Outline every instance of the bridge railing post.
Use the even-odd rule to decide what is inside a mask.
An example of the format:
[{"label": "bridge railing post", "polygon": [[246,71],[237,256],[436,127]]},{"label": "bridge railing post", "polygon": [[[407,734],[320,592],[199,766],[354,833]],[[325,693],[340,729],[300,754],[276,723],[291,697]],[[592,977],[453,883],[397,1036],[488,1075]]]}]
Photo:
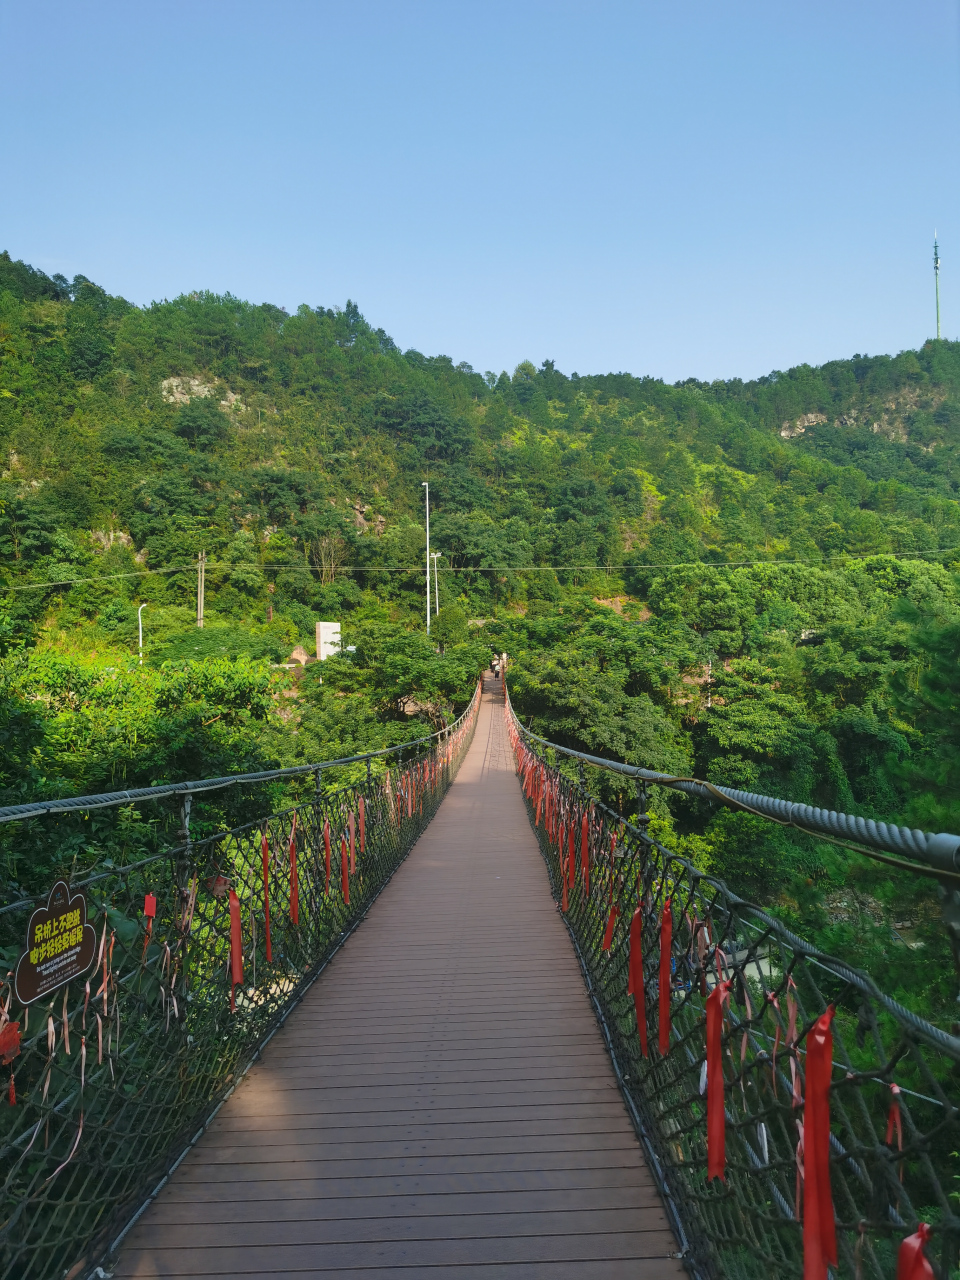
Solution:
[{"label": "bridge railing post", "polygon": [[648,811],[649,803],[649,795],[646,781],[640,778],[635,778],[637,812],[634,822],[644,835],[646,835],[650,820]]}]

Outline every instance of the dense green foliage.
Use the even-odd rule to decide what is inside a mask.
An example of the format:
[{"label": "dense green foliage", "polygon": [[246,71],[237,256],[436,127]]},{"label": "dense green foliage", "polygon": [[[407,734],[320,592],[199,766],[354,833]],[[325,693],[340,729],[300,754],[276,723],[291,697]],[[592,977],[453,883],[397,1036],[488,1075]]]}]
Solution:
[{"label": "dense green foliage", "polygon": [[[492,650],[510,652],[517,711],[548,737],[600,753],[814,803],[940,828],[960,830],[960,586],[960,343],[928,342],[920,350],[794,369],[751,382],[672,385],[626,374],[564,375],[549,361],[497,375],[399,348],[355,307],[283,309],[200,293],[138,309],[83,279],[52,278],[0,254],[0,534],[4,592],[0,609],[0,799],[11,800],[357,753],[423,735],[460,712]],[[952,977],[932,884],[747,817],[657,796],[657,829],[698,861],[833,949],[847,951],[941,1014],[950,1006]],[[429,642],[423,626],[423,480],[429,480],[442,609]],[[319,619],[341,620],[349,653],[294,674],[280,667],[297,643],[311,651]],[[207,553],[206,627],[196,629],[196,556]],[[26,878],[22,833],[5,844],[8,880]],[[137,666],[137,607],[144,604],[145,666]],[[226,803],[207,820],[228,821],[242,811]]]}]

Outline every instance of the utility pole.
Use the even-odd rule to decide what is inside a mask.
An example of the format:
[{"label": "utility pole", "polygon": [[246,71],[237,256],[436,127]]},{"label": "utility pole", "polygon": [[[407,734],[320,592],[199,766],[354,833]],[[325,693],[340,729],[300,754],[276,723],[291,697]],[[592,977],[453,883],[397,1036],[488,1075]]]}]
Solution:
[{"label": "utility pole", "polygon": [[939,280],[940,260],[937,239],[935,230],[934,253],[934,264],[936,299],[936,336],[939,341],[941,338],[940,302],[939,295]]},{"label": "utility pole", "polygon": [[148,602],[143,602],[138,609],[138,631],[139,641],[138,645],[139,653],[139,665],[143,666],[143,640],[142,613]]},{"label": "utility pole", "polygon": [[435,552],[430,555],[433,561],[434,583],[434,615],[436,616],[439,612],[439,598],[437,574],[437,562],[442,553]]},{"label": "utility pole", "polygon": [[429,482],[421,482],[425,490],[426,512],[426,625],[427,635],[430,634],[431,613],[430,602],[430,537],[429,514]]},{"label": "utility pole", "polygon": [[205,551],[200,551],[198,558],[198,582],[197,605],[197,624],[198,628],[202,629],[204,625],[204,604],[205,582],[205,570],[206,556]]}]

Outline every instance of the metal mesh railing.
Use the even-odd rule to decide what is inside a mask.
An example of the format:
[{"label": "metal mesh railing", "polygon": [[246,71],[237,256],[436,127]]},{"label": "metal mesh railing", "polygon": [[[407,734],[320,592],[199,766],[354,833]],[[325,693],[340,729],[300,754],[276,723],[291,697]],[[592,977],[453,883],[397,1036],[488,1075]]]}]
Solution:
[{"label": "metal mesh railing", "polygon": [[[820,1069],[829,1111],[822,1155],[835,1224],[837,1259],[828,1273],[851,1280],[893,1278],[900,1244],[924,1222],[931,1226],[927,1253],[939,1278],[955,1277],[958,1257],[960,1039],[926,1022],[881,992],[870,977],[810,947],[776,920],[650,837],[644,812],[629,822],[552,764],[550,747],[527,733],[506,699],[507,721],[526,802],[565,921],[573,937],[622,1086],[677,1229],[688,1265],[697,1276],[752,1280],[804,1276],[804,1238],[813,1220],[807,1200],[814,1183],[813,1039],[816,1022],[832,1006],[832,1055]],[[724,1102],[717,1116],[725,1141],[724,1177],[708,1179],[708,1100],[711,1087]],[[708,1068],[707,1007],[715,992],[722,1022]],[[827,1276],[826,1264],[805,1274]]]},{"label": "metal mesh railing", "polygon": [[[456,773],[475,729],[480,687],[457,724],[375,780],[325,793],[258,821],[174,849],[131,866],[101,872],[80,884],[96,935],[96,960],[88,972],[26,1009],[17,1005],[11,969],[0,988],[0,1277],[4,1280],[40,1280],[87,1275],[110,1252],[133,1215],[207,1122],[322,967],[363,915],[429,822]],[[21,946],[36,899],[0,909],[0,947]]]}]

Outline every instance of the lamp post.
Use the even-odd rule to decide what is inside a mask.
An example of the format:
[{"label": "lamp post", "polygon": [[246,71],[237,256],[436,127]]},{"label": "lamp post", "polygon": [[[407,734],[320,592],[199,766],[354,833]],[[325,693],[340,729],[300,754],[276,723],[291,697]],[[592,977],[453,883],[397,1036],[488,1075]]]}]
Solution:
[{"label": "lamp post", "polygon": [[138,609],[138,631],[139,637],[138,641],[139,657],[139,666],[143,664],[143,639],[142,616],[142,610],[146,607],[148,602],[143,602]]},{"label": "lamp post", "polygon": [[426,625],[427,635],[430,634],[431,611],[430,606],[430,542],[429,509],[429,482],[421,482],[425,490],[426,514]]},{"label": "lamp post", "polygon": [[437,572],[437,561],[443,553],[435,552],[430,554],[433,561],[434,583],[434,617],[439,613],[439,598]]}]

